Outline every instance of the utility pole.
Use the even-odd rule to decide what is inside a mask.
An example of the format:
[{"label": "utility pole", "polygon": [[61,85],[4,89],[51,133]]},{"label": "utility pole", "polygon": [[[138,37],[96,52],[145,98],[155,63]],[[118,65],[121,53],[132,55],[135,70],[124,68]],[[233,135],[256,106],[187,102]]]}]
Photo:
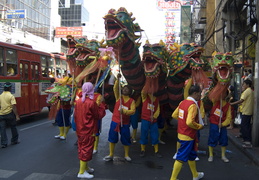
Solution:
[{"label": "utility pole", "polygon": [[[254,112],[253,117],[252,134],[252,142],[253,146],[259,147],[259,110],[258,112],[259,104],[259,77],[258,79],[259,71],[259,40],[257,40],[256,45],[256,51],[254,74]],[[259,1],[257,1],[256,5],[257,23],[258,23],[259,15]],[[257,32],[258,30],[258,24],[257,25]]]}]

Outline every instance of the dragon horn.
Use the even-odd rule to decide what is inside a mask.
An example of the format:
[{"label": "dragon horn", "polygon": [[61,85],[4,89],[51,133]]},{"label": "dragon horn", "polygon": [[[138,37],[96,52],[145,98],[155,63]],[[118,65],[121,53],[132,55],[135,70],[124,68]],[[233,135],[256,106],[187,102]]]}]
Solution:
[{"label": "dragon horn", "polygon": [[159,42],[159,45],[165,45],[165,44],[161,39]]},{"label": "dragon horn", "polygon": [[215,50],[212,54],[212,56],[215,56],[217,53]]}]

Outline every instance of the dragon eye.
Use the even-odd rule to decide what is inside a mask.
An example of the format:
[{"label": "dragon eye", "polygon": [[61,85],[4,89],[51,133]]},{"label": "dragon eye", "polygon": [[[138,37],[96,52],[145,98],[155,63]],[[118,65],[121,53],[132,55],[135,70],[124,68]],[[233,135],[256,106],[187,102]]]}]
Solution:
[{"label": "dragon eye", "polygon": [[219,60],[223,59],[221,58],[223,57],[218,57]]}]

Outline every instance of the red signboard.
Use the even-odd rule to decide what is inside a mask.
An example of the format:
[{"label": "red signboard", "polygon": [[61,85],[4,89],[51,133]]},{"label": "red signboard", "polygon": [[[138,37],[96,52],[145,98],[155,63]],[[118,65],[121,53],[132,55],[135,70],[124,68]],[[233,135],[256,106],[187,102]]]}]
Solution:
[{"label": "red signboard", "polygon": [[163,10],[180,10],[181,8],[181,2],[180,0],[176,1],[170,1],[166,2],[163,0],[157,0],[157,5],[158,9]]},{"label": "red signboard", "polygon": [[59,37],[64,38],[68,35],[70,35],[76,37],[82,37],[83,28],[81,27],[57,27],[56,26],[55,37]]}]

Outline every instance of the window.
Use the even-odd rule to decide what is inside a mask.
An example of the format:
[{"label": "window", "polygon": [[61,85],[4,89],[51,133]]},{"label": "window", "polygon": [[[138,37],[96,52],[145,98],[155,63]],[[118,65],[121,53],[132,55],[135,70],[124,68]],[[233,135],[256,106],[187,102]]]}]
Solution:
[{"label": "window", "polygon": [[4,48],[0,47],[0,76],[4,76],[4,58],[3,49]]},{"label": "window", "polygon": [[17,74],[17,55],[16,51],[11,49],[7,49],[6,53],[6,57],[7,71],[7,76],[13,76]]},{"label": "window", "polygon": [[44,77],[48,77],[49,76],[48,71],[47,61],[47,57],[45,56],[44,56],[39,57],[41,58],[41,66],[42,76]]}]

